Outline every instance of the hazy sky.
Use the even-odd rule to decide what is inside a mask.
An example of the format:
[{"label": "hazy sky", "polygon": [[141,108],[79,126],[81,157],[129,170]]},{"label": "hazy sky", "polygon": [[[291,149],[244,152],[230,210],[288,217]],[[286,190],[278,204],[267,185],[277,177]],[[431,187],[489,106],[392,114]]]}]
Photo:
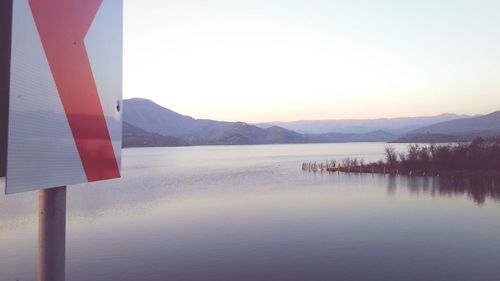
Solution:
[{"label": "hazy sky", "polygon": [[447,112],[477,114],[500,110],[500,1],[420,0],[355,1],[309,0],[286,1],[282,0],[214,1],[198,0],[124,0],[124,98],[139,97],[147,98],[178,112],[198,118],[254,122],[275,120],[361,118],[431,115]]}]

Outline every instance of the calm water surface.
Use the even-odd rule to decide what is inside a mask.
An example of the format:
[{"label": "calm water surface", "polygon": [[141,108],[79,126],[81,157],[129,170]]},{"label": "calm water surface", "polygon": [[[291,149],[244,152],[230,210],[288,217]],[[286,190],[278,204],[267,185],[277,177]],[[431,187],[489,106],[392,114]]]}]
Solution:
[{"label": "calm water surface", "polygon": [[[311,173],[300,171],[301,163],[309,160],[318,161],[354,156],[368,161],[381,159],[384,143],[322,144],[127,149],[123,151],[123,179],[106,182],[73,186],[68,189],[67,258],[67,280],[278,280],[500,280],[500,191],[497,183],[488,179],[463,181],[433,178],[374,175]],[[0,281],[36,280],[37,226],[37,192],[0,196]]]}]

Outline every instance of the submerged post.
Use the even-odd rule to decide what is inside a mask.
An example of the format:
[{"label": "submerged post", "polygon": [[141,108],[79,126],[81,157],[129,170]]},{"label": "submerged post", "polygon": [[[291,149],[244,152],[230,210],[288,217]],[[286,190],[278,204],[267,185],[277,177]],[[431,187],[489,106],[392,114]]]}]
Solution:
[{"label": "submerged post", "polygon": [[65,228],[66,218],[66,186],[48,189],[43,189],[39,191],[39,226],[38,249],[38,281],[65,281]]}]

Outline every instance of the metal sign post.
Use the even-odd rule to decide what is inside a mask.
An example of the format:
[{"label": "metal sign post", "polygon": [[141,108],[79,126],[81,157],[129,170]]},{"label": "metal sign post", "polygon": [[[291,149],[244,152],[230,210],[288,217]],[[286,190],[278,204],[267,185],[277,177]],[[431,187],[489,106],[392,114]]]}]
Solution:
[{"label": "metal sign post", "polygon": [[11,41],[12,19],[12,1],[0,1],[0,177],[5,177],[6,173],[7,155],[8,127],[9,105],[10,63],[11,57]]},{"label": "metal sign post", "polygon": [[38,281],[65,281],[65,243],[66,209],[66,186],[56,188],[45,189],[39,190],[39,220],[38,253]]}]

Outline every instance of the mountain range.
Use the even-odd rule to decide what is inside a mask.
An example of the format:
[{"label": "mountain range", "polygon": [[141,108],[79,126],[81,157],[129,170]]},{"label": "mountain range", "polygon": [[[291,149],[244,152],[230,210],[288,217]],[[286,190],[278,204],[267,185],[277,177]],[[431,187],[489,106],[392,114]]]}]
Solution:
[{"label": "mountain range", "polygon": [[278,126],[301,133],[312,134],[317,134],[334,132],[341,133],[367,133],[379,130],[385,131],[397,135],[401,135],[423,127],[442,122],[458,119],[470,118],[474,116],[446,113],[435,116],[415,117],[385,118],[373,119],[342,119],[320,120],[303,120],[284,122],[272,122],[256,124],[261,127]]},{"label": "mountain range", "polygon": [[123,132],[122,137],[122,145],[125,147],[147,147],[170,146],[186,146],[190,144],[185,141],[175,137],[169,136],[165,136],[160,134],[147,132],[147,131],[140,129],[124,121],[122,127]]},{"label": "mountain range", "polygon": [[[500,112],[474,117],[465,115],[445,114],[428,117],[418,117],[364,120],[331,120],[280,122],[274,122],[259,124],[250,124],[242,122],[231,122],[206,119],[197,119],[181,114],[159,105],[150,100],[138,98],[123,100],[123,147],[161,146],[214,145],[263,144],[351,142],[387,142],[391,141],[410,142],[446,141],[469,140],[477,135],[486,136],[495,136],[500,133]],[[296,131],[289,128],[300,125],[305,127]]]},{"label": "mountain range", "polygon": [[500,135],[500,110],[489,114],[472,118],[465,118],[447,121],[423,127],[412,131],[397,139],[398,142],[445,142],[468,141],[478,136],[486,138],[497,137]]}]

